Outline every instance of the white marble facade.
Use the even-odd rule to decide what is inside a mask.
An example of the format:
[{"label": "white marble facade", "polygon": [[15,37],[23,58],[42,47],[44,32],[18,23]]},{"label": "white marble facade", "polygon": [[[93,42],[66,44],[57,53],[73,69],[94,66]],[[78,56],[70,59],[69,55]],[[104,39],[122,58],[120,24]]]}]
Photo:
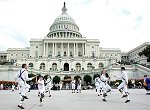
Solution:
[{"label": "white marble facade", "polygon": [[8,53],[7,58],[9,61],[13,60],[15,61],[19,64],[26,63],[28,64],[36,70],[40,70],[39,69],[47,71],[51,70],[52,71],[74,71],[87,70],[98,69],[104,67],[106,67],[111,64],[116,62],[121,61],[121,51],[120,49],[116,49],[110,48],[109,49],[105,48],[100,48],[99,46],[100,42],[99,39],[86,39],[86,37],[83,37],[79,31],[79,28],[75,22],[73,18],[70,17],[67,13],[67,9],[65,5],[65,3],[62,9],[62,14],[55,19],[53,23],[50,27],[50,31],[47,35],[47,36],[42,39],[31,39],[30,42],[30,46],[29,48],[19,49],[8,49],[7,52]]}]

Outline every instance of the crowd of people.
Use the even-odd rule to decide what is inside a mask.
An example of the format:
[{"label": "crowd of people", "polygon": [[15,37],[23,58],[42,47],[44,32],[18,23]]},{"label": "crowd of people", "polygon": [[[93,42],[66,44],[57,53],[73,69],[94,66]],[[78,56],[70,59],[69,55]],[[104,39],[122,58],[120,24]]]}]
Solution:
[{"label": "crowd of people", "polygon": [[[23,104],[24,100],[28,99],[27,94],[30,90],[31,87],[28,83],[27,85],[27,81],[29,81],[35,78],[36,76],[29,78],[28,76],[27,65],[25,64],[23,64],[22,67],[17,73],[15,77],[15,81],[17,82],[19,91],[20,99],[18,106],[19,108],[24,109]],[[95,79],[94,79],[96,91],[98,96],[101,96],[102,94],[102,101],[107,102],[106,98],[108,97],[108,93],[113,91],[112,90],[112,89],[108,82],[110,81],[110,77],[105,70],[104,68],[101,73],[96,75]],[[48,92],[50,98],[51,96],[51,90],[53,86],[52,84],[52,80],[50,76],[46,77],[48,78],[46,79],[45,80],[43,76],[38,76],[38,80],[37,78],[36,84],[38,87],[38,91],[37,95],[39,96],[39,101],[41,105],[42,105],[45,94],[46,93]],[[121,67],[121,72],[120,76],[114,76],[116,75],[112,76],[122,80],[120,84],[119,82],[117,85],[118,86],[117,88],[122,95],[122,98],[126,98],[125,103],[131,102],[130,101],[128,89],[128,84],[129,84],[128,80],[128,76],[126,70],[125,72],[125,67]],[[77,78],[79,79],[73,79],[70,84],[71,85],[72,93],[81,93],[81,85],[82,83],[81,78]],[[146,74],[144,77],[144,88],[146,89],[147,93],[147,95],[150,95],[150,78],[146,77],[148,76]],[[14,91],[16,87],[16,85],[13,84],[12,87],[12,91]]]}]

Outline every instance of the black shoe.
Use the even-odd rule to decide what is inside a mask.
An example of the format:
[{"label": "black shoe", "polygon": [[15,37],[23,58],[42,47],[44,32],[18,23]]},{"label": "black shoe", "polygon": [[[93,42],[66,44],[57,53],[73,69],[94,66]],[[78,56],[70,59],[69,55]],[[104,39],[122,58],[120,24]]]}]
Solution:
[{"label": "black shoe", "polygon": [[99,93],[98,96],[100,96]]},{"label": "black shoe", "polygon": [[125,103],[131,102],[130,101],[130,100],[126,100]]},{"label": "black shoe", "polygon": [[51,95],[48,96],[51,97]]},{"label": "black shoe", "polygon": [[108,95],[105,93],[104,92],[103,97],[106,97]]},{"label": "black shoe", "polygon": [[105,102],[107,102],[106,99],[101,99]]},{"label": "black shoe", "polygon": [[48,91],[45,91],[46,94]]},{"label": "black shoe", "polygon": [[123,95],[122,98],[129,96],[127,95]]},{"label": "black shoe", "polygon": [[40,102],[42,102],[42,98],[40,98]]},{"label": "black shoe", "polygon": [[20,106],[21,105],[16,106],[22,109],[25,109],[22,105]]},{"label": "black shoe", "polygon": [[26,96],[21,96],[25,99],[28,99],[28,97]]},{"label": "black shoe", "polygon": [[111,92],[110,88],[107,92]]}]

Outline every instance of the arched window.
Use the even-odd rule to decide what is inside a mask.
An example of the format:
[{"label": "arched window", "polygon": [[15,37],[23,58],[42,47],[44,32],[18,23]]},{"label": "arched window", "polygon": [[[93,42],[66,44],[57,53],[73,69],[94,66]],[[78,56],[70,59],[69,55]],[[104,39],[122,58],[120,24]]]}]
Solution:
[{"label": "arched window", "polygon": [[54,63],[52,65],[52,70],[55,71],[57,70],[57,65],[58,64]]},{"label": "arched window", "polygon": [[29,67],[34,67],[33,63],[29,63]]},{"label": "arched window", "polygon": [[92,65],[93,64],[89,63],[87,65],[87,70],[92,70]]},{"label": "arched window", "polygon": [[45,70],[45,63],[41,63],[40,65],[40,69]]},{"label": "arched window", "polygon": [[76,71],[80,71],[81,69],[81,64],[80,63],[76,63]]}]

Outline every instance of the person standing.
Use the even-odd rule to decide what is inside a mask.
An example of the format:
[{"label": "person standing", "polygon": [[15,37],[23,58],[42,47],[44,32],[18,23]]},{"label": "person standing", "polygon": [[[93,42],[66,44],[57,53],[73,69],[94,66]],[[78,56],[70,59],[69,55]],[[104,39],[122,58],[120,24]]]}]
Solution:
[{"label": "person standing", "polygon": [[46,82],[46,92],[49,92],[49,97],[51,97],[51,92],[52,84],[52,80],[50,76],[48,76]]},{"label": "person standing", "polygon": [[34,78],[30,78],[28,77],[27,64],[22,64],[22,69],[20,69],[17,73],[15,77],[15,79],[18,83],[20,91],[20,103],[18,105],[19,108],[24,109],[25,109],[23,106],[24,99],[28,99],[26,95],[25,96],[26,92],[26,81],[32,80]]},{"label": "person standing", "polygon": [[75,93],[75,79],[73,79],[71,83],[72,93]]},{"label": "person standing", "polygon": [[77,85],[77,93],[79,93],[80,92],[81,94],[81,83],[82,83],[80,78],[78,78]]},{"label": "person standing", "polygon": [[126,103],[130,102],[128,90],[127,85],[128,87],[128,78],[127,74],[125,70],[125,67],[121,67],[121,76],[114,76],[122,80],[122,83],[117,87],[121,94],[123,95],[122,98],[126,97],[126,99],[125,103]]},{"label": "person standing", "polygon": [[143,85],[146,91],[147,91],[146,95],[150,95],[150,78],[147,77],[147,75],[144,75],[144,81]]}]

